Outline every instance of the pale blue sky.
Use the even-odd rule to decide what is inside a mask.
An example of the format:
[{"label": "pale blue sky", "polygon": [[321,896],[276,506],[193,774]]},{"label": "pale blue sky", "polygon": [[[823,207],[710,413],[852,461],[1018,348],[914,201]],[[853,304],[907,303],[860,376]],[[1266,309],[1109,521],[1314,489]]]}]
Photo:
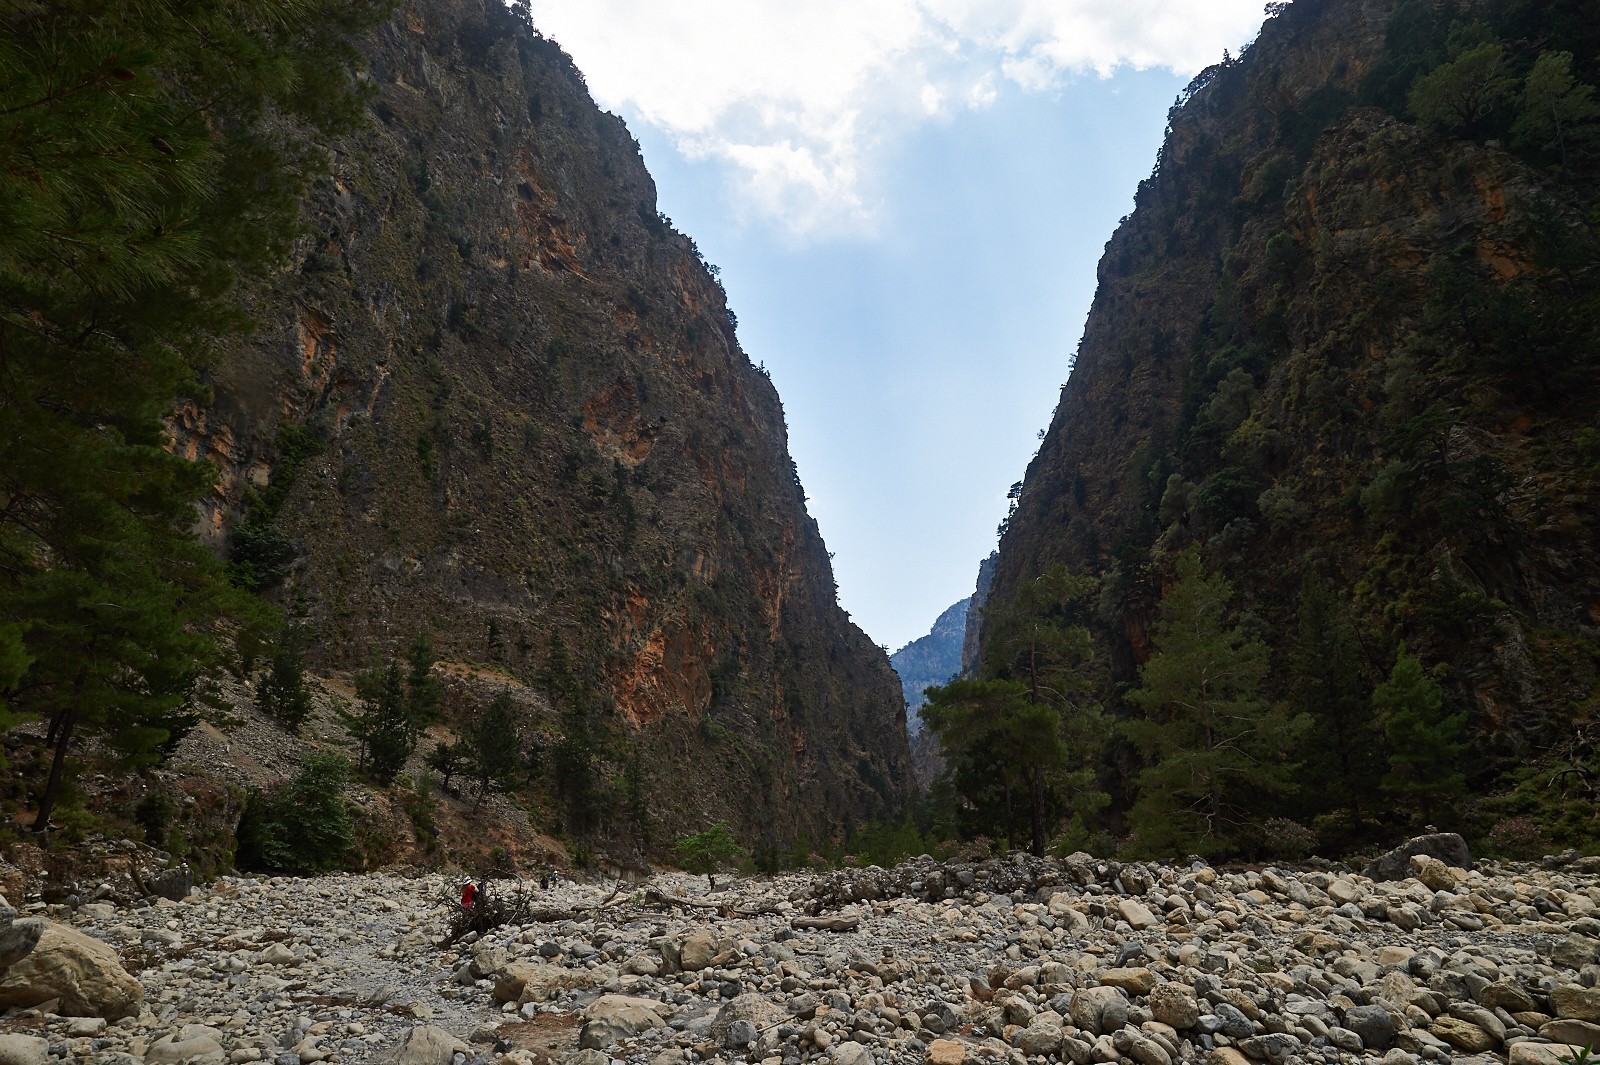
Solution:
[{"label": "pale blue sky", "polygon": [[[875,640],[894,649],[923,634],[942,610],[971,592],[978,562],[992,549],[1010,485],[1021,477],[1054,408],[1091,301],[1100,252],[1156,158],[1168,108],[1196,69],[1247,40],[1260,21],[1260,0],[954,0],[799,0],[783,6],[763,0],[533,0],[534,23],[571,53],[600,103],[626,118],[658,187],[660,208],[719,266],[747,356],[768,368],[785,405],[792,453],[834,561],[842,605]],[[852,23],[869,23],[859,51],[809,50]]]}]

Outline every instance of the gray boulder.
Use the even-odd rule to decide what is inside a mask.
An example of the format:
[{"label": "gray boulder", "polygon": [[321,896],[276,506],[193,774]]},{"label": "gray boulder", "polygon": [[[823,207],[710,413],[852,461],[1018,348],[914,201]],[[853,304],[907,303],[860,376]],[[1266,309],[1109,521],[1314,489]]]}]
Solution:
[{"label": "gray boulder", "polygon": [[458,1052],[468,1056],[472,1054],[471,1047],[444,1029],[434,1026],[416,1026],[408,1031],[386,1060],[393,1065],[449,1065]]},{"label": "gray boulder", "polygon": [[33,952],[36,947],[44,930],[46,922],[38,918],[25,918],[0,923],[0,973]]},{"label": "gray boulder", "polygon": [[193,875],[189,866],[185,863],[164,870],[146,879],[145,885],[151,896],[164,898],[174,901],[181,901],[189,895],[193,886]]},{"label": "gray boulder", "polygon": [[1358,1035],[1368,1050],[1386,1050],[1398,1035],[1398,1027],[1393,1017],[1381,1005],[1352,1006],[1345,1011],[1344,1027]]},{"label": "gray boulder", "polygon": [[51,1058],[48,1052],[48,1044],[45,1039],[23,1034],[0,1034],[0,1065],[51,1065]]},{"label": "gray boulder", "polygon": [[1412,875],[1410,860],[1413,855],[1427,855],[1442,861],[1445,865],[1468,869],[1472,867],[1470,853],[1464,838],[1457,833],[1434,833],[1413,838],[1374,860],[1363,871],[1363,875],[1374,881],[1397,881],[1406,879]]}]

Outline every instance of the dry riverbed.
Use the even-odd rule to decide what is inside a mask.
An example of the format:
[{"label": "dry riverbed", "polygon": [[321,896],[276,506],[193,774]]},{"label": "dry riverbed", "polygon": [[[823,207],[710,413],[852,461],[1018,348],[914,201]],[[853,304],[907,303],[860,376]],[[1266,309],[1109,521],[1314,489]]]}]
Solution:
[{"label": "dry riverbed", "polygon": [[[225,878],[184,898],[131,909],[97,902],[48,915],[112,947],[143,988],[143,1000],[113,1022],[12,1007],[0,1023],[0,1061],[6,1064],[163,1065],[234,1062],[439,1065],[704,1061],[879,1063],[1216,1063],[1220,1065],[1452,1061],[1553,1063],[1571,1047],[1600,1042],[1600,861],[1484,866],[1470,872],[1432,860],[1413,861],[1407,878],[1383,883],[1338,868],[1220,871],[1205,865],[1122,864],[1079,855],[1058,862],[1016,857],[973,864],[918,860],[893,869],[738,880],[712,899],[723,911],[673,902],[705,903],[703,879],[664,875],[641,887],[567,883],[538,894],[533,919],[443,948],[459,884],[439,876],[346,875],[304,880]],[[806,926],[808,916],[837,918],[842,931]],[[490,890],[504,898],[520,885],[497,880]]]}]

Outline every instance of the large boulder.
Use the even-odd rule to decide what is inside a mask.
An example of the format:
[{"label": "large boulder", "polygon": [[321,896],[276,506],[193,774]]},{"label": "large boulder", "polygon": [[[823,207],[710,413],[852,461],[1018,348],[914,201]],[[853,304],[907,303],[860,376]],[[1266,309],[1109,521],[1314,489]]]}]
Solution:
[{"label": "large boulder", "polygon": [[35,949],[42,933],[46,922],[38,918],[15,919],[15,910],[0,896],[0,973]]},{"label": "large boulder", "polygon": [[174,901],[181,901],[189,895],[193,886],[193,874],[186,862],[167,869],[145,879],[145,886],[151,896],[165,898]]},{"label": "large boulder", "polygon": [[1148,1005],[1154,1020],[1178,1030],[1193,1028],[1198,1024],[1200,1012],[1192,987],[1174,982],[1159,984],[1151,990],[1148,997]]},{"label": "large boulder", "polygon": [[49,1044],[45,1039],[23,1034],[0,1034],[0,1065],[52,1065],[52,1060],[48,1052]]},{"label": "large boulder", "polygon": [[493,995],[499,1003],[544,1002],[568,990],[587,988],[593,984],[595,978],[588,969],[569,969],[563,966],[544,962],[517,961],[508,963],[488,975],[495,983]]},{"label": "large boulder", "polygon": [[390,1065],[450,1065],[457,1052],[469,1057],[474,1053],[469,1045],[442,1028],[430,1025],[412,1027],[385,1060]]},{"label": "large boulder", "polygon": [[677,945],[678,966],[685,972],[697,972],[705,969],[720,951],[721,945],[711,931],[703,929],[690,932]]},{"label": "large boulder", "polygon": [[590,1004],[584,1012],[585,1023],[579,1035],[579,1047],[586,1049],[601,1050],[654,1028],[664,1027],[674,1011],[670,1005],[659,1001],[608,993]]},{"label": "large boulder", "polygon": [[1552,989],[1549,994],[1549,1001],[1552,1009],[1558,1018],[1579,1020],[1589,1022],[1600,1022],[1600,988],[1593,988],[1574,985],[1568,985]]},{"label": "large boulder", "polygon": [[1108,986],[1097,986],[1082,990],[1073,995],[1069,1008],[1070,1017],[1076,1026],[1091,1033],[1102,1034],[1113,1032],[1123,1027],[1128,1017],[1128,1001],[1119,989]]},{"label": "large boulder", "polygon": [[111,1021],[139,1014],[143,1001],[143,988],[123,967],[112,947],[75,930],[52,922],[46,922],[33,951],[10,966],[0,977],[0,1006],[32,1007],[56,998],[60,1000],[57,1010],[63,1016],[99,1016]]},{"label": "large boulder", "polygon": [[1446,865],[1466,869],[1473,868],[1470,853],[1464,838],[1456,833],[1434,833],[1413,838],[1375,859],[1363,871],[1363,875],[1374,881],[1400,881],[1412,876],[1411,857],[1415,855],[1426,855],[1439,860]]}]

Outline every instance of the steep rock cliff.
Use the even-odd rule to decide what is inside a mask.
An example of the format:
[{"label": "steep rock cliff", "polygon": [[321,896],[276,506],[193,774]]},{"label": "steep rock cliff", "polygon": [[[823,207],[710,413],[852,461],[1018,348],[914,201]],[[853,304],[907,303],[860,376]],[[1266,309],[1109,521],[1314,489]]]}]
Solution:
[{"label": "steep rock cliff", "polygon": [[215,461],[223,476],[206,514],[205,533],[314,636],[313,654],[329,671],[363,667],[425,634],[442,658],[473,667],[487,693],[501,686],[522,688],[549,711],[529,724],[552,739],[575,714],[600,742],[600,832],[659,840],[723,817],[759,846],[781,845],[899,807],[908,777],[902,697],[883,653],[837,608],[831,566],[786,449],[783,409],[769,380],[741,351],[724,294],[693,244],[657,212],[654,185],[622,120],[597,110],[570,59],[494,0],[412,0],[366,44],[372,91],[368,128],[329,147],[333,171],[306,203],[307,233],[289,270],[248,299],[262,328],[209,371],[214,401],[179,412],[178,446]]},{"label": "steep rock cliff", "polygon": [[[1600,657],[1600,456],[1593,424],[1600,360],[1594,261],[1600,248],[1593,145],[1564,159],[1515,121],[1535,58],[1571,51],[1578,82],[1597,81],[1593,13],[1574,3],[1485,5],[1382,0],[1301,0],[1277,8],[1246,55],[1205,71],[1174,110],[1157,168],[1105,249],[1097,294],[1069,381],[1002,541],[992,597],[1008,601],[1021,583],[1057,561],[1103,578],[1096,635],[1116,683],[1101,694],[1119,715],[1134,712],[1120,698],[1146,657],[1159,601],[1177,552],[1192,544],[1239,588],[1242,616],[1275,652],[1268,696],[1317,711],[1290,665],[1307,581],[1326,583],[1355,620],[1366,691],[1384,676],[1402,639],[1437,673],[1451,707],[1468,714],[1470,782],[1476,795],[1510,787],[1519,761],[1544,758],[1594,771],[1582,725],[1595,714]],[[1498,108],[1460,124],[1421,122],[1407,97],[1416,78],[1460,56],[1478,40],[1502,48]],[[1274,811],[1312,818],[1326,809],[1306,794]],[[1131,772],[1125,751],[1110,759],[1105,772],[1125,785]],[[1326,769],[1327,751],[1302,754]]]},{"label": "steep rock cliff", "polygon": [[961,651],[961,673],[970,674],[977,666],[981,643],[982,613],[989,600],[998,558],[998,551],[993,551],[980,563],[973,594],[969,599],[969,607],[965,619]]},{"label": "steep rock cliff", "polygon": [[929,633],[909,643],[890,656],[890,662],[900,679],[908,712],[908,732],[914,737],[920,730],[920,719],[916,714],[925,701],[924,692],[926,688],[945,683],[960,672],[962,641],[964,637],[970,597],[953,605],[942,612],[931,627]]}]

